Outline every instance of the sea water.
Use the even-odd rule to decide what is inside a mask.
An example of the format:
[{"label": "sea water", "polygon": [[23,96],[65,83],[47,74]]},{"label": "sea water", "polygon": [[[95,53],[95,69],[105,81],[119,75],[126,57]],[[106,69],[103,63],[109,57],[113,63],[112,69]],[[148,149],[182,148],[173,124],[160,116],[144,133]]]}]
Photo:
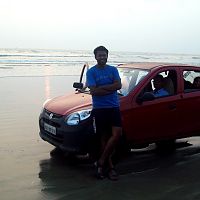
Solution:
[{"label": "sea water", "polygon": [[[70,50],[60,50],[38,49],[0,49],[0,77],[33,76],[61,76],[80,75],[81,70],[83,65],[87,62],[91,66],[95,64],[95,60],[92,51]],[[181,63],[195,65],[200,65],[200,55],[184,54],[177,54],[151,53],[123,52],[119,52],[111,51],[109,54],[108,64],[114,65],[131,62],[160,62]]]},{"label": "sea water", "polygon": [[[117,165],[120,176],[120,180],[116,183],[112,183],[106,179],[102,181],[97,181],[94,176],[95,172],[93,165],[85,163],[74,164],[62,156],[52,157],[48,154],[54,147],[41,139],[39,136],[39,116],[44,100],[67,93],[71,90],[73,81],[77,78],[84,63],[87,62],[92,66],[96,62],[91,51],[44,50],[0,49],[0,54],[0,163],[0,189],[1,199],[5,200],[20,199],[40,200],[45,199],[66,199],[70,200],[79,199],[113,199],[117,200],[126,199],[200,199],[199,194],[200,160],[199,139],[194,138],[190,144],[191,139],[189,139],[188,147],[181,148],[181,143],[177,147],[176,151],[165,154],[158,154],[150,149],[137,151],[137,150],[128,155]],[[143,53],[117,52],[110,52],[109,57],[109,63],[115,65],[120,63],[146,61],[186,63],[190,64],[200,65],[200,56],[196,55],[163,54]]]}]

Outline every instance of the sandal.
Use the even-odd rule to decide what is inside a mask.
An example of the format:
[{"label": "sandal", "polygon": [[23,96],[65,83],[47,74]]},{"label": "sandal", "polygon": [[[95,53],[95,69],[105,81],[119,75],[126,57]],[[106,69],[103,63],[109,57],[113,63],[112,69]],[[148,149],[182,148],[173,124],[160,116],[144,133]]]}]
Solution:
[{"label": "sandal", "polygon": [[96,175],[97,179],[104,179],[105,177],[103,171],[103,166],[99,165],[98,161],[96,164],[95,162],[96,166]]},{"label": "sandal", "polygon": [[108,178],[113,181],[117,181],[119,178],[119,177],[115,169],[116,168],[110,168],[108,172]]}]

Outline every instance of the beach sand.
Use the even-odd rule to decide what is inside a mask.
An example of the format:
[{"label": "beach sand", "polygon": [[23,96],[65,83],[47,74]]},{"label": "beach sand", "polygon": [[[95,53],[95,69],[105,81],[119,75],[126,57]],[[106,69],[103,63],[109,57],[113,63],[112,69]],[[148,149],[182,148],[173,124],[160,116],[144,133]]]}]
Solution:
[{"label": "beach sand", "polygon": [[172,153],[157,154],[153,145],[146,149],[140,150],[135,150],[121,160],[117,167],[120,174],[120,179],[116,182],[112,182],[107,179],[100,181],[95,179],[94,174],[94,169],[92,163],[75,163],[62,156],[51,157],[50,152],[54,147],[41,139],[39,135],[38,119],[42,105],[45,99],[64,94],[73,91],[72,85],[73,81],[77,81],[78,77],[68,76],[50,77],[14,77],[0,78],[0,173],[0,200],[11,200],[26,199],[31,200],[54,199],[65,199],[69,200],[84,199],[98,200],[107,199],[153,200],[158,199],[166,200],[171,199],[183,200],[200,199],[200,141],[199,137],[190,138],[177,144],[176,150]]}]

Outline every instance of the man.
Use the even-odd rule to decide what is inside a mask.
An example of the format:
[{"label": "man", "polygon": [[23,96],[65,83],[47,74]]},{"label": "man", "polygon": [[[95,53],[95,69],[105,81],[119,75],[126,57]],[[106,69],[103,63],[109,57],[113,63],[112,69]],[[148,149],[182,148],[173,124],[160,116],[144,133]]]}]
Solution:
[{"label": "man", "polygon": [[97,62],[97,64],[87,71],[87,86],[90,88],[90,92],[92,96],[93,108],[92,112],[95,119],[96,128],[97,134],[101,135],[100,136],[101,144],[101,154],[99,159],[97,162],[97,178],[102,179],[105,177],[105,168],[107,164],[109,168],[108,177],[113,180],[117,180],[118,177],[113,165],[111,157],[118,142],[120,138],[122,132],[121,123],[121,117],[119,107],[119,102],[117,92],[117,90],[121,89],[121,80],[117,68],[106,64],[108,56],[108,50],[103,46],[98,46],[94,51],[95,58]]},{"label": "man", "polygon": [[200,77],[195,77],[193,83],[193,88],[196,89],[200,89]]},{"label": "man", "polygon": [[157,97],[168,96],[169,94],[164,88],[164,79],[162,75],[156,75],[154,78],[153,82],[154,84],[155,90],[153,92],[154,96]]}]

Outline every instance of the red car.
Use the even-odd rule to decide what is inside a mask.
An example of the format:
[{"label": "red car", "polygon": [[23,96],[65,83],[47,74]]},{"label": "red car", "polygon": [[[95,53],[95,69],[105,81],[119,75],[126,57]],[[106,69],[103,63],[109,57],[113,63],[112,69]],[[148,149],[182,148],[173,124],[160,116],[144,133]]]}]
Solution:
[{"label": "red car", "polygon": [[[194,81],[196,77],[200,77],[200,67],[180,64],[156,63],[138,63],[124,64],[117,66],[121,77],[122,84],[122,88],[118,91],[120,100],[120,108],[122,117],[123,133],[127,147],[132,148],[137,145],[170,141],[180,138],[200,135],[200,123],[199,119],[200,111],[200,86],[195,85]],[[41,138],[64,151],[76,153],[87,153],[93,151],[96,134],[93,125],[93,119],[91,116],[92,103],[89,91],[82,82],[85,66],[84,66],[79,83],[74,83],[76,90],[73,94],[69,94],[57,97],[45,103],[39,119],[40,133]],[[167,91],[167,95],[157,97],[154,93],[155,88],[154,79],[158,74],[162,76],[163,80],[163,88]]]}]

